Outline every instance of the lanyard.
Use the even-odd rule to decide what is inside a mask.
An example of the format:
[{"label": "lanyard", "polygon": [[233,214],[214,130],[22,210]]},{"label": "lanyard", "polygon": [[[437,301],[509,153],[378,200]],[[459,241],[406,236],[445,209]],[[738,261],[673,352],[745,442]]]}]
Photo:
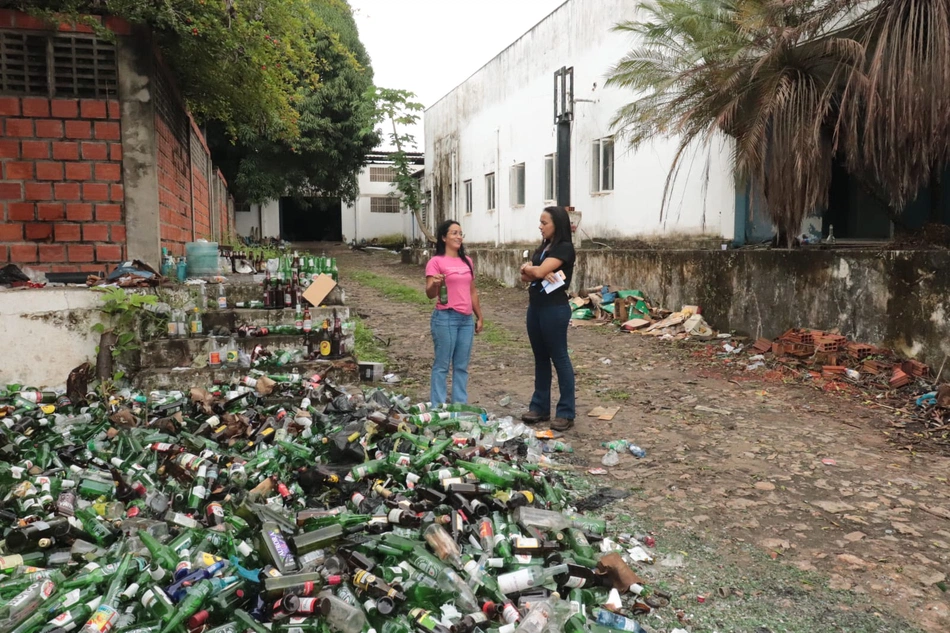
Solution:
[{"label": "lanyard", "polygon": [[[539,261],[539,265],[544,260],[548,253],[548,252],[547,248],[546,250],[542,251],[541,257]],[[532,281],[531,286],[537,286],[540,284],[540,280],[537,280],[533,282]]]}]

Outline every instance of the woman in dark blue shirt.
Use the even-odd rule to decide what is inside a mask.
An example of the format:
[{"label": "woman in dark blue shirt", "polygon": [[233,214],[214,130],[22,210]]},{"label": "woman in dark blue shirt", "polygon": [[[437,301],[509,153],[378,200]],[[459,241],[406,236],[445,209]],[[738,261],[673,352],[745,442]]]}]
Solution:
[{"label": "woman in dark blue shirt", "polygon": [[575,258],[569,217],[565,207],[547,207],[541,214],[539,227],[543,240],[530,261],[521,266],[521,280],[529,283],[529,304],[526,321],[528,334],[535,360],[535,386],[528,412],[521,417],[524,422],[530,424],[550,420],[551,402],[552,363],[557,374],[560,393],[554,421],[549,425],[552,429],[564,431],[573,427],[575,416],[575,377],[567,346],[567,332],[571,315],[567,292],[572,280]]}]

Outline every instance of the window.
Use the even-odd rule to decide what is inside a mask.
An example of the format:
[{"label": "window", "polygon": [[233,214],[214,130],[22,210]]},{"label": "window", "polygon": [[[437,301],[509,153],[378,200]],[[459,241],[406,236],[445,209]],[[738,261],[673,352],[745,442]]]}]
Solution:
[{"label": "window", "polygon": [[251,203],[246,201],[245,201],[235,205],[235,212],[251,212]]},{"label": "window", "polygon": [[490,173],[485,176],[486,200],[486,208],[490,211],[496,209],[495,198],[496,193],[495,182],[495,173]]},{"label": "window", "polygon": [[115,44],[89,36],[69,34],[27,34],[9,31],[0,31],[0,91],[10,94],[66,98],[87,98],[94,99],[115,98],[117,94],[117,68]]},{"label": "window", "polygon": [[601,139],[595,140],[592,145],[591,176],[591,189],[592,193],[608,192],[614,190],[614,141],[613,136]]},{"label": "window", "polygon": [[556,201],[557,197],[556,176],[557,154],[548,154],[544,160],[544,202],[551,202]]},{"label": "window", "polygon": [[392,196],[372,196],[370,199],[370,213],[400,213],[400,199]]},{"label": "window", "polygon": [[370,182],[395,182],[395,171],[393,167],[389,166],[378,167],[372,166],[370,168]]},{"label": "window", "polygon": [[467,180],[463,182],[465,198],[464,203],[464,210],[466,214],[472,213],[473,209],[473,195],[472,180]]},{"label": "window", "polygon": [[524,206],[525,202],[525,163],[514,165],[511,169],[510,192],[510,206],[515,207]]}]

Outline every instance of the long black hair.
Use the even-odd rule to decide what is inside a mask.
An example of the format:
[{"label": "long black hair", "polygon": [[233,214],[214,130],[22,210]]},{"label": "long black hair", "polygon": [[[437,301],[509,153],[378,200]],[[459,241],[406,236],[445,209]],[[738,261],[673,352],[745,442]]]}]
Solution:
[{"label": "long black hair", "polygon": [[[437,229],[436,255],[445,255],[446,251],[446,247],[445,238],[448,232],[453,225],[458,225],[461,229],[461,225],[457,221],[449,219],[442,222]],[[458,253],[462,260],[467,265],[474,276],[474,271],[471,263],[465,252],[463,243],[459,249]]]},{"label": "long black hair", "polygon": [[570,220],[568,213],[565,207],[561,206],[551,206],[543,208],[543,211],[549,214],[555,229],[553,237],[549,240],[543,240],[541,244],[535,251],[535,255],[539,254],[547,247],[552,247],[562,242],[572,243],[572,236]]}]

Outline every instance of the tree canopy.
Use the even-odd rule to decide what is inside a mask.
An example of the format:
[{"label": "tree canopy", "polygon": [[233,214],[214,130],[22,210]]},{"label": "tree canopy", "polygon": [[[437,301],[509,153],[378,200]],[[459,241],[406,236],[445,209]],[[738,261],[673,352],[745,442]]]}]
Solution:
[{"label": "tree canopy", "polygon": [[734,166],[740,181],[748,182],[764,200],[775,224],[788,239],[797,233],[804,217],[827,206],[833,158],[840,157],[868,191],[900,211],[950,160],[950,3],[941,0],[657,0],[646,5],[641,19],[620,24],[615,30],[632,34],[637,40],[633,49],[613,68],[607,84],[631,89],[638,96],[618,112],[613,123],[635,146],[655,137],[675,137],[679,144],[667,181],[667,191],[685,154],[694,143],[707,144],[721,132],[734,140]]}]

